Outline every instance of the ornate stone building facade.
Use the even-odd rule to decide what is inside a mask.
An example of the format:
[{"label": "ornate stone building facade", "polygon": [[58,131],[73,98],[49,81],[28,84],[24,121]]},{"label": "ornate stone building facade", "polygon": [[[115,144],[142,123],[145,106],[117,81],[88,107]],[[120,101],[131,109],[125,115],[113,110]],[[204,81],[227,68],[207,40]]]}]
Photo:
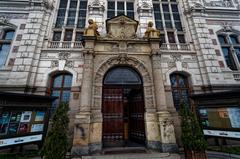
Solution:
[{"label": "ornate stone building facade", "polygon": [[[164,152],[177,151],[177,146],[180,142],[180,124],[178,118],[179,103],[182,99],[191,107],[189,95],[200,93],[229,90],[240,87],[240,2],[236,0],[136,0],[51,0],[9,0],[0,2],[0,90],[4,91],[34,94],[58,96],[60,101],[69,102],[70,108],[69,115],[71,120],[69,135],[73,144],[72,155],[78,155],[101,151],[103,147],[113,144],[125,145],[127,140],[136,141],[151,149],[157,149]],[[84,30],[87,26],[88,19],[92,19],[97,23],[99,35],[93,36],[83,36]],[[153,28],[160,30],[160,37],[143,37],[149,21],[153,21]],[[57,101],[52,107],[57,107]]]}]

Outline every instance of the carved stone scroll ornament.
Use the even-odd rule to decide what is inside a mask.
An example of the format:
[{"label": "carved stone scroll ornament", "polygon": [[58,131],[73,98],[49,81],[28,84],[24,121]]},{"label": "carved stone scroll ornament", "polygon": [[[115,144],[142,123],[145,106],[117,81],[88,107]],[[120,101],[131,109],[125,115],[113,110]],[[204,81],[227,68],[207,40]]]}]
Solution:
[{"label": "carved stone scroll ornament", "polygon": [[227,8],[234,7],[233,4],[232,0],[214,0],[212,1],[208,0],[204,0],[204,4],[205,6],[214,7],[226,7]]},{"label": "carved stone scroll ornament", "polygon": [[128,59],[127,54],[125,53],[120,53],[117,58],[118,63],[121,64],[126,64]]},{"label": "carved stone scroll ornament", "polygon": [[59,59],[62,60],[66,60],[70,57],[70,53],[68,52],[60,52],[59,55]]}]

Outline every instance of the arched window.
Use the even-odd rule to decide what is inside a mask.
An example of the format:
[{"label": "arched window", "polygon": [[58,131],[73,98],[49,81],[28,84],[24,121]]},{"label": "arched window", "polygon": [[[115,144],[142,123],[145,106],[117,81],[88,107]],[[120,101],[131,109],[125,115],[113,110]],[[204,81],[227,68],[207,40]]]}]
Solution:
[{"label": "arched window", "polygon": [[233,45],[238,44],[239,44],[239,42],[237,36],[233,35],[230,35],[231,42]]},{"label": "arched window", "polygon": [[59,102],[69,102],[70,98],[70,95],[72,83],[72,75],[68,73],[60,73],[53,76],[52,75],[51,81],[51,85],[50,92],[51,96],[54,96],[59,97]]},{"label": "arched window", "polygon": [[187,76],[178,73],[174,73],[170,75],[170,79],[171,85],[172,93],[174,104],[175,107],[178,112],[180,104],[182,102],[184,102],[188,107],[189,105],[189,92],[190,94],[189,84]]},{"label": "arched window", "polygon": [[5,31],[4,29],[3,34],[3,35],[4,36],[0,37],[0,67],[5,65],[11,46],[11,43],[13,39],[14,35],[14,32],[16,31],[12,30],[7,30]]},{"label": "arched window", "polygon": [[236,70],[239,68],[236,66],[240,64],[240,46],[238,38],[238,35],[232,33],[228,33],[230,34],[218,35],[218,39],[221,46],[223,55],[225,59],[227,66],[232,70]]},{"label": "arched window", "polygon": [[7,40],[12,40],[14,35],[15,31],[11,30],[10,31],[6,31],[4,34],[4,38],[2,39]]},{"label": "arched window", "polygon": [[132,69],[128,67],[118,67],[114,68],[109,71],[104,79],[104,84],[110,84],[108,85],[117,84],[121,85],[124,84],[140,84],[142,83],[140,77],[135,70]]},{"label": "arched window", "polygon": [[221,35],[218,36],[218,37],[220,44],[227,44],[227,41],[225,36]]}]

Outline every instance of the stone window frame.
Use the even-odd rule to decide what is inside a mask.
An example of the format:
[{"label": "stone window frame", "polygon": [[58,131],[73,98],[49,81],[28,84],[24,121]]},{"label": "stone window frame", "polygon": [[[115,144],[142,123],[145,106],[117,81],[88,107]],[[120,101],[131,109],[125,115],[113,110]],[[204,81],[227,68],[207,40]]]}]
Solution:
[{"label": "stone window frame", "polygon": [[[165,39],[165,43],[170,43],[168,37],[169,32],[173,32],[174,34],[175,39],[175,43],[186,43],[186,39],[184,30],[183,21],[181,17],[181,10],[179,6],[179,4],[177,0],[166,0],[162,1],[158,0],[154,0],[152,1],[153,7],[153,11],[154,15],[153,15],[155,23],[156,28],[160,30],[162,35],[163,32]],[[166,23],[165,17],[168,15],[170,15],[170,19],[172,19],[167,21],[171,21],[171,27],[166,27],[165,21]],[[163,9],[163,5],[168,5],[168,12],[164,12]],[[172,10],[173,7],[171,6],[177,6],[177,12]],[[184,36],[184,40],[180,39],[179,41],[178,37],[180,36]],[[181,23],[181,27],[176,27],[176,23],[177,24]],[[179,18],[177,20],[176,17],[173,15],[178,15]],[[161,26],[159,27],[157,23],[161,22]],[[159,10],[155,9],[158,8],[159,8]],[[160,17],[159,15],[160,13]],[[155,6],[157,7],[154,7]]]},{"label": "stone window frame", "polygon": [[[56,11],[55,18],[55,22],[53,25],[53,33],[51,37],[51,41],[54,41],[54,36],[55,32],[57,33],[61,32],[61,36],[59,41],[63,42],[65,38],[65,34],[66,30],[73,30],[72,36],[72,40],[69,42],[73,41],[74,43],[76,38],[76,33],[80,33],[79,32],[83,33],[86,23],[87,12],[88,2],[87,0],[60,0]],[[69,18],[72,19],[74,19],[74,24],[70,23],[69,22]],[[69,17],[70,14],[68,14],[73,12],[75,12],[75,16],[73,16]],[[75,7],[75,5],[71,5],[71,2],[73,2],[77,4]],[[64,4],[64,6],[62,2],[66,2]],[[84,8],[80,6],[84,6],[86,8]],[[81,25],[80,27],[80,23],[81,21]],[[60,23],[61,21],[61,24],[58,23]]]},{"label": "stone window frame", "polygon": [[[3,45],[9,45],[8,51],[5,57],[4,55],[4,59],[5,58],[2,63],[0,63],[0,67],[2,67],[6,65],[8,60],[9,54],[11,50],[11,45],[13,40],[14,40],[16,32],[15,28],[9,27],[5,27],[1,29],[0,27],[0,52],[2,49]],[[11,38],[12,39],[5,39],[5,37],[8,32],[13,32],[13,34]],[[0,55],[1,60],[3,58],[1,54]]]},{"label": "stone window frame", "polygon": [[[123,14],[130,17],[130,18],[135,19],[135,15],[134,12],[135,14],[134,0],[108,0],[107,3],[107,19],[113,18],[115,16]],[[123,2],[124,4],[124,8],[123,10],[119,10],[118,7],[118,2],[121,2],[119,3]],[[108,5],[109,3],[110,2],[114,2],[114,10],[111,10]],[[127,3],[131,3],[133,5],[133,9],[128,9],[128,7]],[[110,18],[109,13],[110,11],[114,11],[114,16],[111,16]],[[120,13],[120,11],[124,11],[124,13]]]},{"label": "stone window frame", "polygon": [[[240,69],[240,32],[230,31],[221,31],[217,33],[218,44],[219,44],[221,48],[222,56],[223,56],[227,67],[233,71],[239,71]],[[230,37],[232,36],[236,37],[237,43],[233,43]],[[228,49],[228,60],[225,58],[227,58],[224,53],[224,49]],[[224,43],[221,42],[220,37],[223,38],[224,42]]]}]

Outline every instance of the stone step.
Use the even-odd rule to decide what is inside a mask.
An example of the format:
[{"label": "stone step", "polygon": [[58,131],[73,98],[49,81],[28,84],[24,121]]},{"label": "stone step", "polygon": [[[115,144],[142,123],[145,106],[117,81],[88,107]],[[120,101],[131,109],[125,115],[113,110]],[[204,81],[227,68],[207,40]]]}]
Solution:
[{"label": "stone step", "polygon": [[99,155],[87,156],[83,156],[82,159],[180,159],[180,155],[178,154],[161,153],[144,153],[138,154],[140,153],[134,154],[130,154],[131,153],[127,154],[123,154],[107,155]]},{"label": "stone step", "polygon": [[146,153],[148,152],[146,148],[144,147],[116,147],[112,148],[107,148],[103,149],[102,154],[120,154],[135,153]]}]

